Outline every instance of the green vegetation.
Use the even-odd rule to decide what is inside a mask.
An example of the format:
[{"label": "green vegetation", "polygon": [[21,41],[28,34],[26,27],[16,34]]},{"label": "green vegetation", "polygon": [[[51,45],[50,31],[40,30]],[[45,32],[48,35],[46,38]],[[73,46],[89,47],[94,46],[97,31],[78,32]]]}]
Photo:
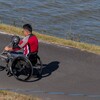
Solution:
[{"label": "green vegetation", "polygon": [[[70,40],[67,40],[55,37],[42,34],[40,34],[37,32],[33,31],[34,34],[41,40],[52,43],[57,44],[64,46],[67,46],[77,48],[83,50],[81,51],[86,51],[91,52],[96,54],[100,54],[100,46],[98,46],[90,44],[79,42],[74,41]],[[0,24],[0,30],[8,33],[15,34],[23,35],[22,30],[22,28],[16,27],[9,25],[4,24]]]},{"label": "green vegetation", "polygon": [[41,99],[34,97],[33,99],[33,97],[20,94],[13,92],[5,91],[1,90],[0,93],[0,100],[39,100]]}]

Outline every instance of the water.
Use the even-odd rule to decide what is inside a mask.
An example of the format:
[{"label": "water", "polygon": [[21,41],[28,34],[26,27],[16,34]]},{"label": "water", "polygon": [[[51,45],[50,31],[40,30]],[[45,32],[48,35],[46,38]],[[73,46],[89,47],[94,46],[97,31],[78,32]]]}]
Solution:
[{"label": "water", "polygon": [[0,21],[4,23],[11,24],[16,24],[16,26],[21,26],[25,23],[31,23],[35,31],[41,32],[41,33],[59,37],[62,38],[69,38],[71,32],[74,36],[79,38],[80,40],[80,41],[94,44],[99,45],[100,45],[100,0],[0,0]]}]

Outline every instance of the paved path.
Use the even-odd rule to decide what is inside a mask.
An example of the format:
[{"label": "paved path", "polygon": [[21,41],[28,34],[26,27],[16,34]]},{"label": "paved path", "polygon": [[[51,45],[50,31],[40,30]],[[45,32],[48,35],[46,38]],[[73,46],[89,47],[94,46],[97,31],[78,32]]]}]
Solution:
[{"label": "paved path", "polygon": [[[28,82],[22,82],[17,80],[12,76],[13,77],[9,77],[7,76],[5,71],[0,71],[0,89],[3,89],[10,90],[26,94],[29,94],[43,98],[43,100],[100,100],[100,55],[96,55],[91,53],[83,52],[77,49],[66,47],[67,48],[41,42],[40,43],[39,54],[42,60],[44,65],[43,72],[43,78],[39,80],[33,78]],[[0,53],[4,47],[4,46],[8,44],[10,40],[10,36],[0,34]],[[3,63],[1,62],[0,64],[2,65]]]}]

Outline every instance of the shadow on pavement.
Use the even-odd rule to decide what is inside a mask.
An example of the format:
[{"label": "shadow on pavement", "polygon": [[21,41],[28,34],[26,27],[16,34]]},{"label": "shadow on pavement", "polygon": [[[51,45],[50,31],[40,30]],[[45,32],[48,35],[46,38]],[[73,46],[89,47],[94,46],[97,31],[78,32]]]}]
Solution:
[{"label": "shadow on pavement", "polygon": [[56,71],[59,67],[60,62],[56,61],[54,61],[48,64],[45,64],[43,65],[44,69],[43,67],[42,77],[46,77],[52,74],[52,72]]},{"label": "shadow on pavement", "polygon": [[31,77],[31,80],[25,81],[27,82],[34,82],[46,77],[50,76],[52,73],[52,72],[56,71],[59,67],[60,62],[58,61],[54,61],[48,64],[43,64],[43,68],[42,75],[41,77],[34,77],[34,74],[32,79]]}]

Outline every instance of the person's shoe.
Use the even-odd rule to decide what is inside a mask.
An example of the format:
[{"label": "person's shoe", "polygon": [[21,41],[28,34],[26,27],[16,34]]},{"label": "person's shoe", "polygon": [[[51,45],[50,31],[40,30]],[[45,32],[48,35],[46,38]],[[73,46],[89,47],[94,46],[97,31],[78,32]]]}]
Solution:
[{"label": "person's shoe", "polygon": [[10,72],[8,72],[7,75],[9,77],[13,76],[14,75]]}]

